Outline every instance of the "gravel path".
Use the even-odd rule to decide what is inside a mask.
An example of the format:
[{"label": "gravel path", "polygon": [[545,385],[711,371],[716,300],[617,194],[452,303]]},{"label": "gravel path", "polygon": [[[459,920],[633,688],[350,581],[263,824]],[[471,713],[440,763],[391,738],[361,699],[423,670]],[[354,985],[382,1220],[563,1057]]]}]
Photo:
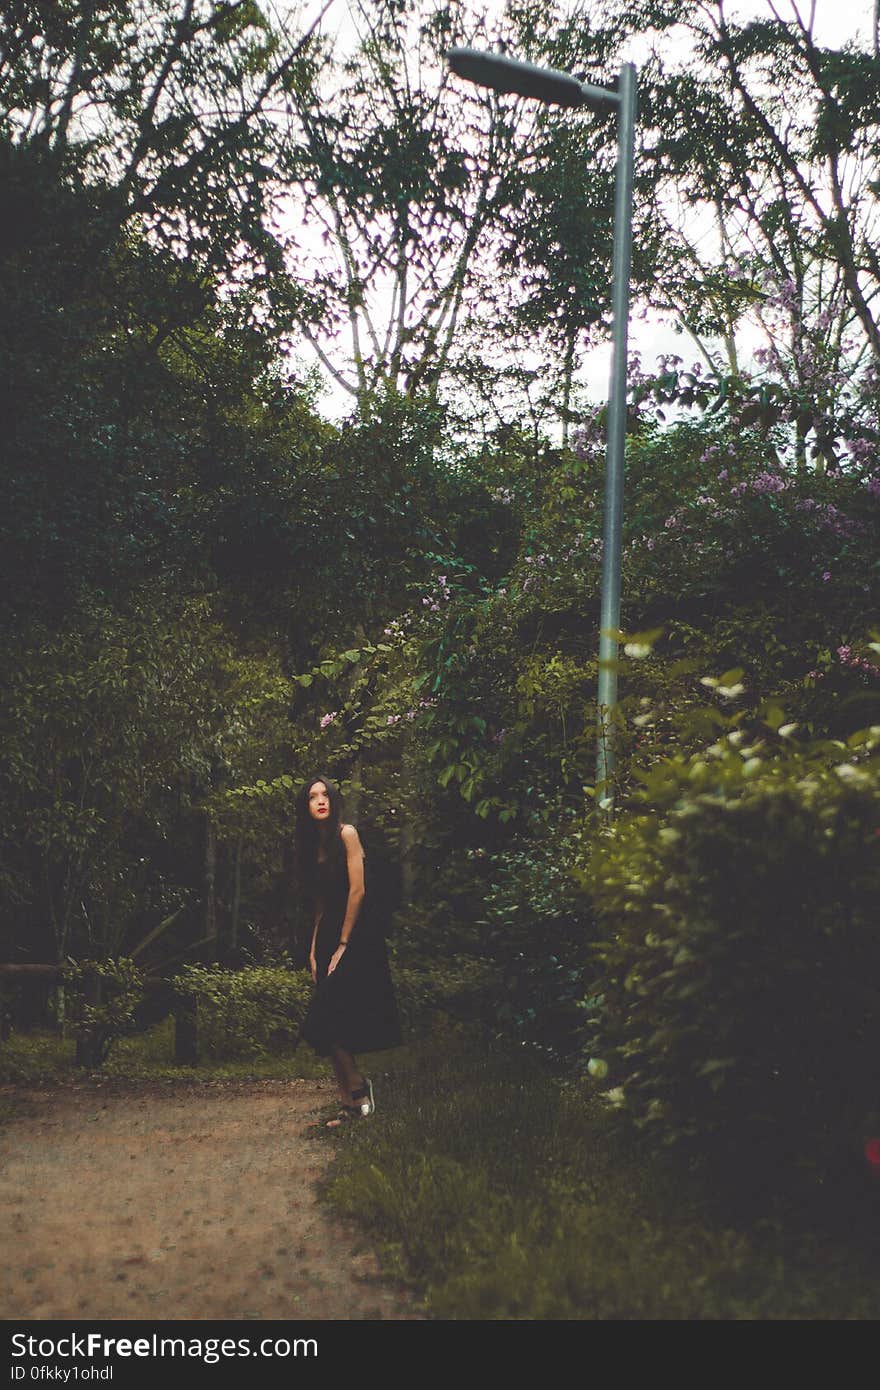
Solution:
[{"label": "gravel path", "polygon": [[0,1125],[0,1317],[4,1319],[410,1319],[419,1317],[403,1292],[380,1281],[377,1260],[354,1229],[316,1201],[315,1183],[331,1162],[336,1146],[316,1130],[317,1115],[335,1099],[330,1083],[296,1080],[217,1083],[90,1083],[48,1091],[5,1090],[15,1100],[13,1116]]}]

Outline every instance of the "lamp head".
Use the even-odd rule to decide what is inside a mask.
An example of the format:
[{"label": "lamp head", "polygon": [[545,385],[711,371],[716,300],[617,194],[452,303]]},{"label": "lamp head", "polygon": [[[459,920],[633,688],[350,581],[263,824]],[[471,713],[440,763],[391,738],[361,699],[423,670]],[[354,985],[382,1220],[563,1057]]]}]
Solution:
[{"label": "lamp head", "polygon": [[617,93],[582,82],[572,74],[511,59],[501,54],[484,52],[464,47],[454,47],[447,52],[447,59],[453,72],[465,79],[499,92],[531,97],[546,103],[570,107],[590,106],[596,109],[606,109],[620,104]]}]

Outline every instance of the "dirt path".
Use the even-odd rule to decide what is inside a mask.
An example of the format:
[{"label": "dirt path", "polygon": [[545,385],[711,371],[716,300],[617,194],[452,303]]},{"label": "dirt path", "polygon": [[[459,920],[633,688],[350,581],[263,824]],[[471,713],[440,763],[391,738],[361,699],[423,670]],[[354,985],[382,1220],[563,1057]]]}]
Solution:
[{"label": "dirt path", "polygon": [[377,1261],[351,1225],[341,1224],[316,1200],[315,1183],[331,1161],[337,1142],[321,1142],[308,1127],[334,1098],[330,1084],[304,1080],[219,1083],[95,1083],[49,1091],[16,1091],[14,1114],[0,1126],[0,1319],[409,1319],[419,1316],[402,1293],[379,1280]]}]

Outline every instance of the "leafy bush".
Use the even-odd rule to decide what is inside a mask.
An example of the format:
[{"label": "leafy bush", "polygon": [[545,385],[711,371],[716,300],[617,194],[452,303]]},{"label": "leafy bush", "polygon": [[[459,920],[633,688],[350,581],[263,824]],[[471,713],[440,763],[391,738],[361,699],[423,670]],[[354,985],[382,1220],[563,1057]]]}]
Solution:
[{"label": "leafy bush", "polygon": [[133,1031],[136,1025],[135,1011],[143,995],[143,975],[131,959],[121,957],[101,961],[85,960],[69,964],[64,973],[68,1013],[74,1035],[78,1041],[78,1059],[86,1066],[100,1066],[105,1061],[114,1042],[125,1033]]},{"label": "leafy bush", "polygon": [[880,1098],[880,807],[880,764],[867,758],[880,741],[876,725],[843,743],[815,742],[789,749],[787,730],[770,758],[766,739],[747,747],[742,730],[733,730],[700,754],[661,760],[650,769],[635,804],[608,833],[595,840],[581,879],[591,889],[605,933],[600,951],[605,981],[589,1003],[592,1048],[598,1060],[611,1062],[612,1094],[637,1125],[662,1142],[708,1160],[736,1186],[789,1184],[798,1172],[821,1181],[858,1151],[860,1130]]},{"label": "leafy bush", "polygon": [[499,963],[492,1020],[492,1037],[531,1042],[554,1056],[569,1056],[579,1045],[583,1022],[579,1006],[587,980],[596,970],[589,948],[595,925],[583,893],[577,890],[568,867],[573,846],[558,815],[554,835],[536,826],[531,836],[497,854],[485,857],[480,850],[471,851],[474,858],[486,864],[482,927],[490,959]]},{"label": "leafy bush", "polygon": [[446,1026],[485,1029],[487,1019],[491,1016],[497,993],[497,974],[489,963],[473,959],[456,962],[435,961],[423,966],[395,967],[393,972],[400,1017],[405,1036],[411,1039],[431,1035],[435,1037]]},{"label": "leafy bush", "polygon": [[198,1011],[199,1049],[214,1058],[234,1058],[264,1054],[275,1044],[293,1041],[296,1037],[311,995],[312,983],[308,972],[292,970],[283,966],[253,966],[234,971],[212,966],[185,966],[173,983],[178,994],[196,1002]]}]

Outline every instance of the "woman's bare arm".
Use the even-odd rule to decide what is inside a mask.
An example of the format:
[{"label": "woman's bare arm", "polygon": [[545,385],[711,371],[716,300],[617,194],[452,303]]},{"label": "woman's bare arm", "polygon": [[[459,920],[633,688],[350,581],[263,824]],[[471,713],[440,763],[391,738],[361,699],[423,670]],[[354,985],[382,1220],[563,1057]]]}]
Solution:
[{"label": "woman's bare arm", "polygon": [[340,829],[346,850],[349,885],[349,891],[345,917],[341,926],[339,942],[328,967],[328,974],[332,973],[347,946],[351,933],[355,926],[360,908],[365,895],[364,872],[364,854],[357,830],[353,825],[345,825]]},{"label": "woman's bare arm", "polygon": [[346,943],[356,922],[360,907],[365,895],[364,868],[364,854],[357,830],[353,825],[344,825],[341,832],[346,851],[349,882],[349,892],[346,913],[340,932],[340,943]]}]

